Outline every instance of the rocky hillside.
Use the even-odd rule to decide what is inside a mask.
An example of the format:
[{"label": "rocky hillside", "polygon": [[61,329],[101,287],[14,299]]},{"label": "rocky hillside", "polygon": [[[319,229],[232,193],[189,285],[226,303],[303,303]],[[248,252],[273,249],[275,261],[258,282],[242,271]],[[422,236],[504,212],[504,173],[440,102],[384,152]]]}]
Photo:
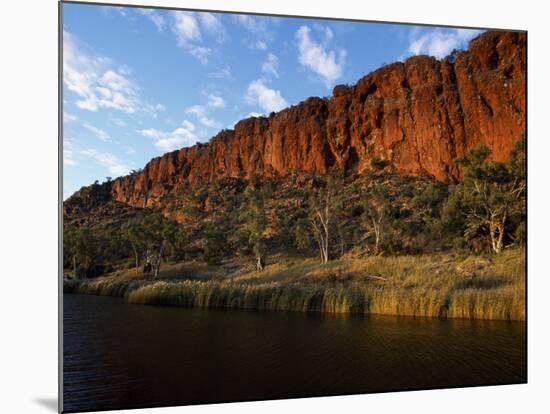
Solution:
[{"label": "rocky hillside", "polygon": [[514,144],[526,129],[526,33],[486,32],[472,41],[468,49],[454,54],[443,60],[422,56],[387,65],[367,75],[351,86],[337,85],[330,98],[312,97],[298,104],[266,117],[253,117],[238,122],[233,130],[222,131],[206,144],[199,144],[152,159],[141,171],[115,180],[106,187],[114,201],[135,207],[154,206],[164,196],[172,194],[185,183],[193,184],[225,177],[284,176],[295,171],[323,174],[334,165],[355,172],[361,172],[376,163],[385,165],[388,171],[410,175],[425,175],[441,180],[457,180],[462,175],[453,160],[481,142],[491,148],[494,160],[505,160]]}]

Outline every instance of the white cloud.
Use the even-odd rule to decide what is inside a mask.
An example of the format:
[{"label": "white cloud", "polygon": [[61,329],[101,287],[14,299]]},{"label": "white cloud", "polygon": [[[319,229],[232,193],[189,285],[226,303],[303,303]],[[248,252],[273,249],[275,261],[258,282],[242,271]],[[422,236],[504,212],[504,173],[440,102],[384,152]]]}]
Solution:
[{"label": "white cloud", "polygon": [[324,31],[325,37],[325,38],[327,42],[332,40],[334,36],[333,32],[332,31],[329,27],[321,27],[320,30]]},{"label": "white cloud", "polygon": [[110,137],[108,133],[105,131],[90,124],[86,122],[82,124],[83,127],[88,130],[95,134],[100,140],[104,141],[108,141]]},{"label": "white cloud", "polygon": [[93,159],[101,165],[107,168],[109,173],[113,176],[116,177],[128,174],[130,171],[130,167],[120,160],[113,154],[108,152],[101,152],[94,149],[88,149],[79,151],[80,155]]},{"label": "white cloud", "polygon": [[256,34],[264,32],[267,30],[265,22],[265,18],[260,17],[242,14],[235,17],[238,22],[249,31]]},{"label": "white cloud", "polygon": [[154,128],[150,128],[146,129],[142,129],[141,131],[139,131],[143,136],[155,139],[157,140],[161,138],[164,134],[165,133],[161,131]]},{"label": "white cloud", "polygon": [[454,49],[460,49],[466,47],[469,40],[481,32],[478,30],[460,29],[440,30],[442,29],[432,30],[423,34],[420,30],[416,29],[411,32],[408,53],[414,55],[426,54],[440,59],[445,57],[451,53]]},{"label": "white cloud", "polygon": [[210,55],[211,55],[212,51],[210,48],[193,45],[188,45],[187,49],[191,55],[195,57],[198,61],[204,65],[208,63]]},{"label": "white cloud", "polygon": [[220,21],[214,14],[206,12],[199,12],[198,14],[201,26],[205,31],[213,35],[218,43],[223,43],[226,38],[226,33],[224,27]]},{"label": "white cloud", "polygon": [[225,66],[225,67],[216,72],[213,72],[208,75],[216,79],[228,79],[226,80],[232,79],[232,75],[229,66]]},{"label": "white cloud", "polygon": [[79,108],[96,112],[100,108],[111,108],[131,113],[136,111],[138,104],[136,88],[131,82],[122,75],[115,72],[107,67],[111,64],[110,59],[90,55],[84,52],[73,35],[64,31],[63,60],[63,80],[68,89],[78,95],[80,99],[75,102]]},{"label": "white cloud", "polygon": [[173,11],[172,14],[174,21],[172,28],[177,40],[179,46],[185,46],[188,42],[193,41],[200,40],[201,35],[198,23],[194,15],[195,14],[191,12],[179,11]]},{"label": "white cloud", "polygon": [[74,115],[64,111],[63,114],[63,120],[64,124],[75,122],[78,120],[78,117]]},{"label": "white cloud", "polygon": [[95,112],[101,108],[113,109],[128,113],[147,110],[147,105],[142,102],[138,94],[139,88],[135,82],[128,78],[129,70],[125,65],[118,69],[114,69],[111,59],[87,52],[75,36],[64,30],[63,35],[63,80],[65,87],[79,97],[75,103],[78,108]]},{"label": "white cloud", "polygon": [[114,12],[116,12],[122,16],[127,17],[129,16],[126,12],[126,8],[125,7],[115,6],[100,6],[102,12],[108,15],[110,15]]},{"label": "white cloud", "polygon": [[71,140],[67,139],[69,138],[64,138],[63,143],[63,162],[64,166],[75,166],[78,164],[76,160],[75,149],[74,145]]},{"label": "white cloud", "polygon": [[242,43],[250,49],[264,51],[268,49],[268,41],[266,40],[255,40],[243,39]]},{"label": "white cloud", "polygon": [[265,41],[259,40],[252,44],[252,48],[258,49],[261,50],[265,50],[267,49],[267,45]]},{"label": "white cloud", "polygon": [[248,87],[247,92],[247,99],[248,103],[258,105],[268,113],[275,111],[278,111],[288,106],[287,102],[282,96],[280,91],[272,89],[266,86],[263,80],[259,79],[251,82]]},{"label": "white cloud", "polygon": [[328,28],[324,29],[325,39],[324,43],[317,43],[311,36],[311,29],[307,26],[301,26],[296,33],[296,37],[299,51],[299,63],[311,70],[323,79],[328,88],[333,82],[342,76],[343,69],[347,52],[343,49],[337,50],[328,50],[327,46],[333,37],[332,31]]},{"label": "white cloud", "polygon": [[[163,31],[166,24],[166,21],[163,15],[153,9],[141,8],[116,7],[110,6],[101,6],[105,13],[110,14],[114,11],[117,11],[120,15],[124,17],[130,21],[136,21],[136,14],[141,15],[145,17],[153,23],[159,32]],[[135,9],[135,13],[131,12]]]},{"label": "white cloud", "polygon": [[145,104],[142,110],[150,114],[153,118],[157,118],[158,114],[158,112],[162,112],[166,110],[165,106],[161,104]]},{"label": "white cloud", "polygon": [[186,109],[185,113],[193,115],[198,119],[200,123],[208,127],[215,128],[220,128],[220,124],[213,120],[208,118],[206,108],[202,105],[195,105]]},{"label": "white cloud", "polygon": [[198,139],[194,132],[195,126],[187,120],[183,122],[181,126],[171,131],[165,131],[152,128],[140,130],[140,132],[143,136],[151,138],[155,141],[155,146],[162,151],[172,151],[179,148],[191,146],[198,142]]},{"label": "white cloud", "polygon": [[244,44],[251,49],[263,50],[267,50],[269,42],[273,40],[274,35],[268,28],[269,18],[260,16],[240,15],[235,15],[234,19],[249,32],[253,35],[253,39],[243,39]]},{"label": "white cloud", "polygon": [[214,14],[205,12],[199,12],[173,11],[171,16],[173,17],[172,32],[175,34],[178,46],[186,50],[202,64],[208,64],[213,49],[200,44],[203,40],[203,33],[211,36],[219,43],[223,43],[226,38],[226,32],[224,26]]},{"label": "white cloud", "polygon": [[208,101],[207,105],[210,107],[215,108],[225,108],[226,104],[224,100],[221,96],[211,94],[209,95],[208,96]]},{"label": "white cloud", "polygon": [[77,164],[69,153],[65,152],[64,151],[63,162],[65,166],[76,166]]},{"label": "white cloud", "polygon": [[162,32],[164,28],[166,23],[164,17],[151,9],[137,9],[138,13],[139,13],[151,20],[156,27],[159,32]]},{"label": "white cloud", "polygon": [[112,70],[108,70],[103,74],[99,80],[99,83],[110,89],[112,91],[125,91],[131,89],[133,86],[129,80],[122,75],[117,73]]},{"label": "white cloud", "polygon": [[182,122],[182,126],[186,129],[190,131],[194,131],[195,129],[195,127],[193,123],[187,120],[185,120]]},{"label": "white cloud", "polygon": [[123,120],[119,118],[111,116],[109,118],[112,124],[119,127],[126,127],[127,125],[127,123]]},{"label": "white cloud", "polygon": [[64,166],[74,166],[78,165],[80,161],[85,160],[85,163],[89,163],[90,159],[107,169],[107,174],[114,177],[125,175],[130,172],[130,168],[126,162],[121,160],[116,156],[109,152],[102,152],[95,149],[81,149],[74,141],[69,138],[65,138],[63,144],[63,158]]},{"label": "white cloud", "polygon": [[185,113],[195,116],[200,123],[205,126],[216,129],[221,128],[221,124],[213,119],[209,118],[208,112],[213,109],[225,108],[226,104],[225,100],[220,96],[213,94],[207,94],[207,101],[205,105],[194,105],[190,107],[186,108]]},{"label": "white cloud", "polygon": [[278,73],[279,61],[277,57],[277,56],[272,53],[269,53],[267,59],[262,65],[262,72],[268,76],[272,76],[276,78],[280,77]]}]

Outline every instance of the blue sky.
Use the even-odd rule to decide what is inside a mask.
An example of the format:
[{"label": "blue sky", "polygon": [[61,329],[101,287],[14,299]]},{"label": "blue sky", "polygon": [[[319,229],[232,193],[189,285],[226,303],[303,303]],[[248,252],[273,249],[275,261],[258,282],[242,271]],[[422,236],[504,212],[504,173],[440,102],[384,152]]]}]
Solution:
[{"label": "blue sky", "polygon": [[143,167],[152,157],[199,142],[206,142],[221,129],[232,128],[235,122],[248,116],[266,114],[300,102],[310,96],[329,96],[335,84],[351,83],[380,66],[417,54],[427,54],[442,58],[453,50],[467,47],[468,41],[480,32],[470,30],[278,17],[113,7],[64,3],[63,49],[64,199],[84,185],[125,174]]}]

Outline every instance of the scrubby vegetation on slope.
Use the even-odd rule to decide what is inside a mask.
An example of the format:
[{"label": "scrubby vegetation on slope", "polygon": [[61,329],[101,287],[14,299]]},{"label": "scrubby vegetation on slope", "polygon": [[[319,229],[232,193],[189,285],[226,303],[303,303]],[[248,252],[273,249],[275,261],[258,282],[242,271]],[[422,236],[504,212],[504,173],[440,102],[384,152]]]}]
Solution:
[{"label": "scrubby vegetation on slope", "polygon": [[486,147],[475,148],[459,161],[464,169],[464,181],[458,184],[442,183],[427,177],[412,177],[389,173],[380,165],[360,175],[336,171],[323,177],[296,172],[281,178],[227,178],[202,186],[184,185],[163,199],[156,208],[124,210],[124,214],[92,214],[99,209],[110,208],[108,202],[89,207],[83,199],[68,204],[66,211],[80,211],[86,214],[66,214],[64,241],[65,292],[101,294],[126,297],[131,303],[248,309],[351,313],[378,313],[418,316],[522,320],[525,316],[524,244],[525,240],[525,155],[523,140],[518,143],[507,163],[487,161],[490,154]]},{"label": "scrubby vegetation on slope", "polygon": [[525,320],[525,267],[523,249],[514,249],[492,257],[471,256],[463,257],[451,254],[386,257],[376,256],[361,259],[349,257],[322,265],[317,260],[300,258],[277,258],[277,262],[266,267],[266,271],[258,272],[245,262],[224,263],[228,267],[213,267],[202,264],[173,265],[164,270],[158,279],[134,275],[129,271],[94,279],[65,281],[65,292],[125,297],[130,303],[154,305],[192,307],[367,314],[384,314],[448,318]]}]

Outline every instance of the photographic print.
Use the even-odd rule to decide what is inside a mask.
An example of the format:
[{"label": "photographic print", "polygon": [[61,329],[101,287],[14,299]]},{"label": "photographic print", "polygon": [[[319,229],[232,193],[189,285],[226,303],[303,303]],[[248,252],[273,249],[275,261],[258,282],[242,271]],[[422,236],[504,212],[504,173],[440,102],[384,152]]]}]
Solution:
[{"label": "photographic print", "polygon": [[62,412],[74,412],[526,383],[527,379],[526,331],[527,133],[526,91],[527,33],[502,29],[450,27],[320,18],[61,2],[60,7],[60,99],[63,201],[61,282]]}]

